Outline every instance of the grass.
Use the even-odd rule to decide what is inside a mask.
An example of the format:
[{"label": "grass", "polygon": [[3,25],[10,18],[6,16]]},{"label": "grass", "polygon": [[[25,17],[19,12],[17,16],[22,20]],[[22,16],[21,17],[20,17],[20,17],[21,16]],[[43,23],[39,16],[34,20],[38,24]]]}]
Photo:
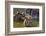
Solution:
[{"label": "grass", "polygon": [[23,21],[15,21],[13,26],[16,27],[24,27]]},{"label": "grass", "polygon": [[[22,27],[20,28],[25,27],[23,23],[23,21],[14,21],[14,25],[13,23],[14,28],[17,28]],[[30,27],[38,27],[39,25],[39,21],[35,20],[32,20],[32,26]]]},{"label": "grass", "polygon": [[35,20],[32,20],[32,27],[38,27],[39,25],[39,21]]}]

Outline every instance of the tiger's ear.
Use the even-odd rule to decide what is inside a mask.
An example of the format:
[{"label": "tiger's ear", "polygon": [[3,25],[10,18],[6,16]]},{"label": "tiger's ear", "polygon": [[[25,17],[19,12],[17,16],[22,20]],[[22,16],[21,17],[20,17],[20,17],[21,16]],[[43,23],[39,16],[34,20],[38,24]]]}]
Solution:
[{"label": "tiger's ear", "polygon": [[20,13],[18,12],[18,10],[16,14]]},{"label": "tiger's ear", "polygon": [[20,13],[23,14],[25,12]]}]

